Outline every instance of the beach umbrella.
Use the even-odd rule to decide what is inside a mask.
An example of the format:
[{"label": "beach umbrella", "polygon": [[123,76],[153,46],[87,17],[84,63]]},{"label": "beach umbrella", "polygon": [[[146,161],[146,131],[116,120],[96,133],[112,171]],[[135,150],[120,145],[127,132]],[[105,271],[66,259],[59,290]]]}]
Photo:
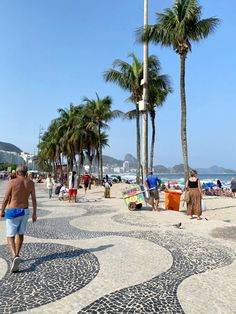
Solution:
[{"label": "beach umbrella", "polygon": [[111,178],[117,178],[117,175],[111,175]]},{"label": "beach umbrella", "polygon": [[213,182],[207,182],[206,184],[208,188],[212,188],[213,187],[217,185]]}]

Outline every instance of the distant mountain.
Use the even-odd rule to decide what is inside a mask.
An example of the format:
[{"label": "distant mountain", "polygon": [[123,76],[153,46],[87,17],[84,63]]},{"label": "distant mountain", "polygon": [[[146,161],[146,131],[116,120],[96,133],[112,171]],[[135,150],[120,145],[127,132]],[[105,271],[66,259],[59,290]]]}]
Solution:
[{"label": "distant mountain", "polygon": [[214,166],[207,168],[197,168],[197,171],[202,174],[223,174],[232,173],[236,173],[236,171],[231,169],[228,169],[214,165]]},{"label": "distant mountain", "polygon": [[131,162],[135,162],[138,160],[131,154],[129,153],[125,155],[124,160],[127,161]]},{"label": "distant mountain", "polygon": [[[122,166],[124,161],[129,161],[130,165],[131,168],[135,168],[137,164],[137,159],[131,154],[129,153],[125,155],[124,160],[120,160],[104,155],[103,158],[104,165],[111,165]],[[184,174],[184,165],[182,164],[178,164],[171,167],[166,167],[163,165],[155,165],[154,168],[154,172],[158,173],[169,174]],[[214,165],[214,166],[207,168],[196,168],[197,172],[200,174],[219,174],[236,173],[236,171],[234,170],[221,167]]]},{"label": "distant mountain", "polygon": [[123,166],[123,160],[119,160],[109,156],[105,155],[103,155],[103,164],[106,165],[112,165],[121,166],[119,167]]},{"label": "distant mountain", "polygon": [[128,161],[130,165],[131,168],[135,168],[137,165],[137,159],[131,154],[126,154],[124,158],[124,161]]},{"label": "distant mountain", "polygon": [[154,172],[157,173],[170,173],[170,169],[162,165],[157,165],[155,166],[154,167]]},{"label": "distant mountain", "polygon": [[23,151],[22,150],[16,146],[10,143],[0,142],[0,150],[11,152],[15,152],[19,154]]}]

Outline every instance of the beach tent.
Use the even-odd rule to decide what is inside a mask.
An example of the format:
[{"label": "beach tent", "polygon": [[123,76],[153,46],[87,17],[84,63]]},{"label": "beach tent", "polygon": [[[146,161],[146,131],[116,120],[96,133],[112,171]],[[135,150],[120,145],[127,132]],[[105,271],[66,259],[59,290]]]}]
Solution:
[{"label": "beach tent", "polygon": [[217,185],[213,182],[208,182],[204,184],[209,188],[212,188],[216,186]]}]

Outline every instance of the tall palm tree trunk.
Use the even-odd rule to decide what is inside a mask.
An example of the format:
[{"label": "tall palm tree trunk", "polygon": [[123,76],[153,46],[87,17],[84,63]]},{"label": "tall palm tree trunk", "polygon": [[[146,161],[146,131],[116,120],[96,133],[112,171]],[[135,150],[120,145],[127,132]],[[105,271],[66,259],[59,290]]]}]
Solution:
[{"label": "tall palm tree trunk", "polygon": [[155,136],[155,111],[151,113],[151,117],[152,133],[151,139],[150,156],[150,169],[153,170],[153,164],[154,156],[154,152]]},{"label": "tall palm tree trunk", "polygon": [[98,179],[100,183],[100,159],[99,146],[97,149],[97,164],[98,178]]},{"label": "tall palm tree trunk", "polygon": [[137,144],[137,148],[136,146],[137,152],[137,165],[136,176],[136,180],[137,184],[140,184],[140,169],[141,161],[140,144],[140,118],[138,104],[136,104],[136,126]]},{"label": "tall palm tree trunk", "polygon": [[88,156],[89,164],[89,173],[91,176],[92,172],[92,168],[93,156],[89,155],[91,156]]},{"label": "tall palm tree trunk", "polygon": [[102,152],[101,137],[101,128],[100,123],[98,127],[99,129],[99,148],[100,166],[99,164],[100,172],[100,178],[101,182],[100,182],[102,185],[103,175],[103,165]]},{"label": "tall palm tree trunk", "polygon": [[59,162],[60,173],[59,177],[61,178],[59,178],[60,182],[63,182],[63,173],[62,160],[60,152],[58,156]]},{"label": "tall palm tree trunk", "polygon": [[181,64],[180,79],[180,85],[181,105],[181,134],[182,146],[182,150],[184,165],[184,174],[185,182],[187,181],[188,177],[189,170],[188,161],[187,141],[187,137],[186,120],[186,103],[185,84],[185,69],[186,53],[184,53],[180,56],[181,60]]}]

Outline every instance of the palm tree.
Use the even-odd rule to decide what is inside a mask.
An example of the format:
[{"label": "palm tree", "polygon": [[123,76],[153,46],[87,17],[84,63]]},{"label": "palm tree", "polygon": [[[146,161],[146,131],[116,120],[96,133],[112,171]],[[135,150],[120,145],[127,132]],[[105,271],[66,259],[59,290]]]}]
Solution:
[{"label": "palm tree", "polygon": [[[131,119],[136,119],[137,152],[137,167],[136,180],[138,184],[140,181],[140,164],[141,166],[140,157],[140,115],[138,103],[142,99],[143,93],[143,88],[141,84],[141,81],[143,77],[143,63],[138,60],[136,56],[133,53],[129,55],[132,59],[132,65],[122,60],[115,60],[113,67],[104,73],[104,77],[106,81],[114,82],[123,89],[132,93],[127,100],[135,103],[135,110],[132,110],[126,113],[126,118]],[[160,64],[158,59],[153,55],[148,58],[149,93],[148,106],[147,108],[152,118],[152,139],[150,161],[151,168],[153,168],[153,155],[155,139],[155,106],[163,104],[164,101],[167,95],[171,90],[169,79],[168,75],[159,75],[160,69]]]},{"label": "palm tree", "polygon": [[160,70],[159,62],[158,61],[156,71],[150,71],[149,74],[149,87],[148,100],[147,109],[149,113],[151,121],[152,131],[151,139],[150,154],[150,169],[153,169],[154,165],[154,149],[156,134],[155,122],[156,112],[156,108],[162,106],[166,100],[168,94],[172,92],[172,89],[169,77],[168,75],[158,75]]},{"label": "palm tree", "polygon": [[202,39],[207,38],[209,34],[213,32],[218,25],[220,20],[213,17],[205,19],[201,19],[202,7],[199,5],[197,0],[176,0],[173,4],[172,8],[166,8],[162,14],[157,14],[157,24],[148,26],[146,29],[142,29],[138,31],[138,40],[141,41],[148,40],[156,44],[160,43],[162,46],[171,47],[180,55],[180,84],[181,106],[181,136],[184,165],[184,169],[185,181],[188,177],[188,161],[187,140],[186,121],[187,111],[185,87],[185,65],[188,52],[192,50],[191,42],[197,42]]},{"label": "palm tree", "polygon": [[106,122],[110,121],[115,118],[121,115],[123,113],[120,111],[116,110],[112,111],[111,109],[112,99],[108,96],[104,97],[106,98],[100,98],[97,93],[96,95],[96,99],[90,99],[86,97],[84,98],[85,106],[86,104],[86,109],[91,118],[91,120],[87,127],[92,130],[97,130],[98,140],[98,158],[99,168],[97,169],[100,169],[99,174],[99,179],[103,180],[103,169],[102,148],[103,148],[101,140],[102,129],[106,129],[109,128],[108,124]]},{"label": "palm tree", "polygon": [[78,107],[72,104],[71,103],[69,109],[65,109],[59,108],[58,111],[60,114],[59,121],[60,119],[60,125],[58,131],[61,135],[60,142],[64,155],[67,157],[68,169],[73,172],[74,163],[76,166],[76,154],[81,151],[81,145],[82,145],[80,136],[81,136],[79,127],[78,118]]},{"label": "palm tree", "polygon": [[104,78],[106,82],[114,82],[124,90],[131,92],[131,96],[135,104],[135,108],[136,128],[136,141],[137,139],[136,148],[137,167],[136,174],[136,181],[139,185],[140,181],[140,168],[141,164],[140,147],[140,124],[139,101],[142,100],[143,89],[141,85],[141,81],[143,77],[143,69],[142,64],[132,52],[129,56],[132,60],[132,63],[130,64],[122,60],[118,59],[114,61],[111,69],[107,70],[104,74]]}]

